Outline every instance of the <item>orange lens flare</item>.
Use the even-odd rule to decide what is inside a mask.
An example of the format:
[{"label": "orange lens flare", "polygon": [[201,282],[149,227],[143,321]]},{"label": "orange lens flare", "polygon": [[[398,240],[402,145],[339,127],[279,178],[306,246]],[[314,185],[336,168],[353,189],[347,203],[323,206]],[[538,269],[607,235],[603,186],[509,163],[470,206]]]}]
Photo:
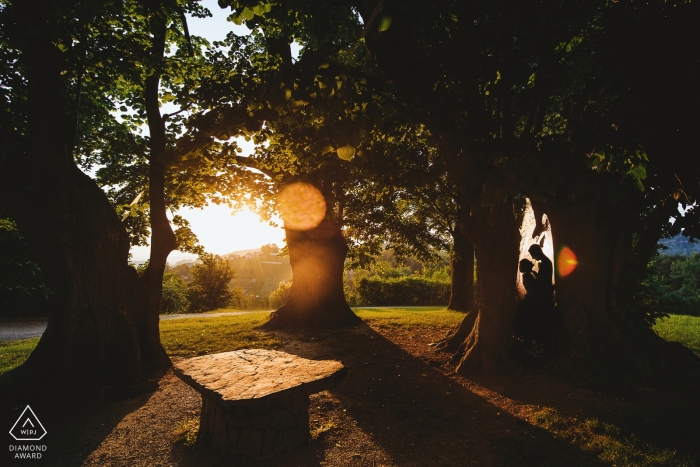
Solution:
[{"label": "orange lens flare", "polygon": [[277,201],[278,207],[286,228],[290,229],[303,231],[312,229],[320,224],[324,218],[326,213],[326,205],[325,200],[321,192],[316,188],[310,184],[298,182],[285,187],[278,196]]},{"label": "orange lens flare", "polygon": [[578,264],[577,258],[574,252],[570,248],[566,246],[561,246],[557,253],[556,265],[557,267],[557,275],[560,277],[566,277],[572,273],[576,268]]}]

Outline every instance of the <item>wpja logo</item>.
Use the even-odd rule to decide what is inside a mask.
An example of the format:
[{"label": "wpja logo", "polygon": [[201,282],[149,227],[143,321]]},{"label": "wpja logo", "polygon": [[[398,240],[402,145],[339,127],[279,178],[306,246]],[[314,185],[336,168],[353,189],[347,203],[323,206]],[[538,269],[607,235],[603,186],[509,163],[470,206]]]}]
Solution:
[{"label": "wpja logo", "polygon": [[[31,406],[27,406],[8,433],[17,441],[39,441],[47,434],[46,430],[41,423],[30,407]],[[46,451],[46,445],[26,444],[19,445],[9,445],[9,451],[15,453],[14,459],[42,459],[42,453]]]}]

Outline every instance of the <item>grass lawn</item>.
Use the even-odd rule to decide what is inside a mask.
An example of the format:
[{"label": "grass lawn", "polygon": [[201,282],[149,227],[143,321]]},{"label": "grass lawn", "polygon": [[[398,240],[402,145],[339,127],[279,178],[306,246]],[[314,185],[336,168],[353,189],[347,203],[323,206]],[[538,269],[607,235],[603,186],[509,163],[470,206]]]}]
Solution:
[{"label": "grass lawn", "polygon": [[[189,318],[160,321],[161,339],[164,347],[170,356],[193,356],[249,348],[263,348],[270,349],[278,347],[281,342],[267,335],[254,331],[254,328],[265,322],[270,314],[266,312],[260,312],[233,316]],[[218,310],[222,312],[231,310]]]},{"label": "grass lawn", "polygon": [[[260,312],[231,316],[174,319],[161,321],[160,326],[162,343],[169,355],[185,357],[249,348],[276,348],[282,343],[275,339],[253,330],[268,318],[269,313],[265,311]],[[418,308],[392,308],[372,309],[356,308],[355,311],[360,317],[376,326],[418,326],[435,327],[454,326],[462,320],[465,314],[449,311],[442,307],[422,307]],[[38,343],[37,339],[5,342],[0,343],[0,375],[23,363]],[[231,312],[240,310],[221,309],[214,312]]]},{"label": "grass lawn", "polygon": [[700,357],[700,317],[683,315],[670,315],[670,317],[658,320],[653,328],[656,333],[663,338],[669,341],[679,342],[693,351]]},{"label": "grass lawn", "polygon": [[452,327],[460,323],[463,319],[465,315],[464,313],[449,311],[442,307],[380,308],[366,308],[358,307],[353,309],[356,314],[366,321],[376,326],[386,326],[391,327],[406,326],[410,327],[415,326],[432,327]]},{"label": "grass lawn", "polygon": [[39,338],[25,340],[0,342],[0,375],[15,368],[24,363],[39,341]]},{"label": "grass lawn", "polygon": [[[165,320],[160,323],[162,342],[167,352],[172,356],[191,356],[249,348],[277,348],[282,342],[253,330],[265,321],[269,315],[266,311],[232,316]],[[417,327],[451,327],[457,325],[464,317],[463,313],[448,311],[443,307],[385,308],[364,308],[358,307],[353,310],[364,320],[375,326],[384,327]],[[673,315],[658,321],[653,329],[663,338],[681,343],[700,355],[700,317],[680,315]],[[38,342],[38,338],[33,339],[0,343],[0,375],[18,366],[25,361]],[[237,310],[216,310],[220,312]]]}]

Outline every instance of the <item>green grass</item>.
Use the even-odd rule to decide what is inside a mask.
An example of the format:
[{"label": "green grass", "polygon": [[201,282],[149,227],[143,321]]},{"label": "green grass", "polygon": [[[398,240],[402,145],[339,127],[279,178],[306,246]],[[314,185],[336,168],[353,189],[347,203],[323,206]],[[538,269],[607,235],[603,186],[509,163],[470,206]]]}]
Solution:
[{"label": "green grass", "polygon": [[600,421],[596,418],[591,418],[581,422],[574,418],[567,418],[555,409],[550,407],[544,407],[529,417],[529,421],[534,425],[545,430],[551,435],[572,445],[583,451],[591,454],[607,464],[615,466],[644,467],[668,467],[672,466],[683,467],[696,465],[690,460],[672,450],[660,448],[642,441],[633,434],[625,434],[622,429],[612,424]]},{"label": "green grass", "polygon": [[658,320],[653,329],[660,336],[669,341],[679,342],[693,351],[700,357],[700,317],[681,315],[670,315],[670,317]]},{"label": "green grass", "polygon": [[24,363],[36,346],[40,338],[35,338],[33,339],[23,340],[4,342],[0,342],[0,375],[15,368]]},{"label": "green grass", "polygon": [[161,339],[164,347],[170,356],[193,356],[249,348],[265,348],[269,349],[278,347],[282,342],[268,335],[254,330],[253,328],[260,325],[266,321],[269,315],[265,312],[241,315],[203,318],[187,318],[160,321]]},{"label": "green grass", "polygon": [[[178,319],[161,321],[160,325],[162,342],[167,352],[172,356],[191,356],[249,348],[276,348],[282,343],[274,337],[252,330],[269,318],[267,311],[233,316]],[[371,309],[359,307],[354,310],[361,318],[375,326],[395,327],[399,326],[414,327],[452,327],[460,323],[465,314],[457,312],[449,311],[441,307],[391,308]],[[672,315],[656,323],[654,330],[663,338],[681,343],[700,355],[700,317]],[[37,344],[39,339],[24,340],[0,343],[0,375],[23,363]]]},{"label": "green grass", "polygon": [[449,311],[442,307],[389,308],[373,309],[359,307],[354,309],[355,313],[368,323],[378,326],[395,327],[411,327],[420,326],[432,328],[439,327],[451,327],[455,326],[461,322],[465,315],[464,313]]},{"label": "green grass", "polygon": [[244,312],[248,313],[259,312],[268,312],[272,310],[270,308],[248,309],[221,308],[223,309],[218,309],[210,311],[203,312],[203,314],[229,313],[234,312]]}]

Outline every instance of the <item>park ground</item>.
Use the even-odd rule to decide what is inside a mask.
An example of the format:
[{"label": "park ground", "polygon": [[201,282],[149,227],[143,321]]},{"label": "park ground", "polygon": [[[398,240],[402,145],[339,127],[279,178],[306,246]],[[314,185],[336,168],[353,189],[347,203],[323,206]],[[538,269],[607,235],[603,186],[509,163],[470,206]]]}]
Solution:
[{"label": "park ground", "polygon": [[[198,394],[169,372],[161,376],[157,390],[128,399],[107,403],[84,403],[56,399],[51,388],[29,388],[22,396],[7,388],[13,385],[12,372],[0,379],[0,393],[13,395],[1,400],[1,426],[10,425],[28,402],[49,432],[42,442],[48,447],[43,459],[32,463],[55,466],[226,466],[441,466],[700,466],[700,401],[697,388],[669,384],[601,391],[571,382],[551,368],[525,368],[514,366],[504,376],[456,376],[447,355],[429,346],[463,318],[463,314],[434,308],[356,310],[366,324],[353,329],[310,334],[264,333],[253,329],[267,319],[267,313],[168,320],[161,322],[162,341],[174,361],[191,356],[247,348],[272,348],[313,359],[338,359],[350,368],[345,381],[332,390],[311,396],[311,442],[285,457],[263,462],[220,457],[216,452],[195,443],[201,401]],[[680,342],[700,355],[700,318],[674,315],[658,323],[655,329],[663,338]],[[37,339],[0,344],[0,372],[4,373],[23,362],[36,344]],[[5,450],[0,465],[10,458]]]}]

